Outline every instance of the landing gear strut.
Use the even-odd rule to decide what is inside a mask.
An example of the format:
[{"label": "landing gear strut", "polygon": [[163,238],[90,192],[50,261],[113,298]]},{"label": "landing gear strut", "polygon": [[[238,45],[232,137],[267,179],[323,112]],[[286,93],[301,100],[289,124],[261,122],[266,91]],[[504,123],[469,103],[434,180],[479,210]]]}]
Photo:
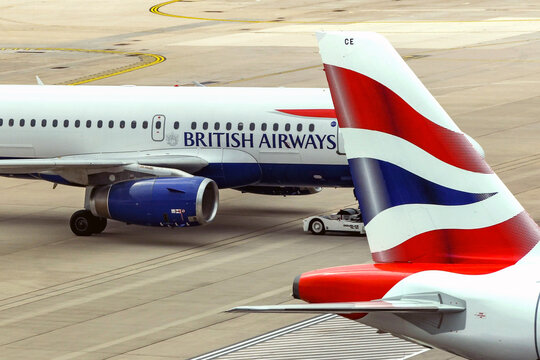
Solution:
[{"label": "landing gear strut", "polygon": [[107,225],[107,220],[108,219],[94,216],[90,211],[86,210],[80,210],[75,212],[72,216],[70,220],[70,227],[74,234],[78,236],[91,236],[89,235],[100,233],[104,231]]}]

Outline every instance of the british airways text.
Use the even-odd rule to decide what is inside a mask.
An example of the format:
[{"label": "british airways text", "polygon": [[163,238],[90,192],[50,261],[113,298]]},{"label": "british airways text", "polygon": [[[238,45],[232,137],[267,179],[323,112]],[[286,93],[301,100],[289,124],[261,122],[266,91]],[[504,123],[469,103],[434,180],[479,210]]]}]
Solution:
[{"label": "british airways text", "polygon": [[184,145],[187,147],[202,147],[251,148],[288,149],[327,149],[331,150],[336,148],[336,135],[331,135],[305,134],[300,135],[286,134],[264,134],[258,139],[255,138],[253,133],[238,133],[210,132],[206,133],[202,132],[184,132]]}]

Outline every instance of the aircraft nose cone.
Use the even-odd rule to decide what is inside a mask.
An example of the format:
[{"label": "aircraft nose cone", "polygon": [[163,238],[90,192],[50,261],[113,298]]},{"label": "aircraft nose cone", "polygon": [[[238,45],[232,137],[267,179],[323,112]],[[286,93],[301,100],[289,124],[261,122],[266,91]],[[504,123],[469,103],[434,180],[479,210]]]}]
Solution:
[{"label": "aircraft nose cone", "polygon": [[296,299],[301,299],[299,293],[299,284],[301,275],[297,275],[299,276],[296,276],[293,282],[293,297]]}]

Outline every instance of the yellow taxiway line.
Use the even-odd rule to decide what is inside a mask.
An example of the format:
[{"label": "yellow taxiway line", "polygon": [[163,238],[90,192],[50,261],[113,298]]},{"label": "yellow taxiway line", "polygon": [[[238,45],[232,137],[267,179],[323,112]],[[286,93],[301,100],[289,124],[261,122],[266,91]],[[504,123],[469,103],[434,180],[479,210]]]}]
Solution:
[{"label": "yellow taxiway line", "polygon": [[115,76],[141,69],[158,64],[165,61],[165,56],[148,53],[132,52],[113,50],[80,49],[72,48],[9,48],[0,48],[0,51],[52,51],[75,52],[98,53],[135,56],[139,58],[139,62],[129,65],[108,70],[98,73],[85,76],[72,80],[60,83],[64,85],[77,85]]},{"label": "yellow taxiway line", "polygon": [[232,22],[255,23],[272,23],[307,24],[353,24],[358,21],[348,21],[350,22],[343,21],[339,22],[339,21],[298,21],[272,20],[261,20],[239,19],[229,19],[211,18],[177,15],[163,12],[160,9],[165,6],[170,4],[185,1],[183,0],[172,0],[154,5],[148,10],[152,13],[159,15],[178,18],[197,20],[211,21]]},{"label": "yellow taxiway line", "polygon": [[195,20],[230,22],[255,23],[274,23],[297,24],[353,24],[360,23],[375,24],[426,23],[486,23],[509,22],[540,22],[540,18],[522,19],[496,19],[474,20],[405,20],[373,21],[369,20],[349,21],[319,21],[315,20],[311,21],[293,21],[277,19],[273,20],[263,20],[235,19],[211,18],[173,14],[161,11],[161,8],[174,3],[178,3],[185,0],[170,0],[153,6],[148,10],[152,13],[163,16]]}]

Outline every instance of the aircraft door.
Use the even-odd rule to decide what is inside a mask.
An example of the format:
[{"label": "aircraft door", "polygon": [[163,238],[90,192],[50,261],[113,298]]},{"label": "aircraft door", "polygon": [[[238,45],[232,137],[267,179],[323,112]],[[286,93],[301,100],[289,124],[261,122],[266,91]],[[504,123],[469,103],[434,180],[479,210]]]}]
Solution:
[{"label": "aircraft door", "polygon": [[155,115],[152,120],[152,139],[155,141],[163,141],[165,136],[165,116],[163,115]]}]

